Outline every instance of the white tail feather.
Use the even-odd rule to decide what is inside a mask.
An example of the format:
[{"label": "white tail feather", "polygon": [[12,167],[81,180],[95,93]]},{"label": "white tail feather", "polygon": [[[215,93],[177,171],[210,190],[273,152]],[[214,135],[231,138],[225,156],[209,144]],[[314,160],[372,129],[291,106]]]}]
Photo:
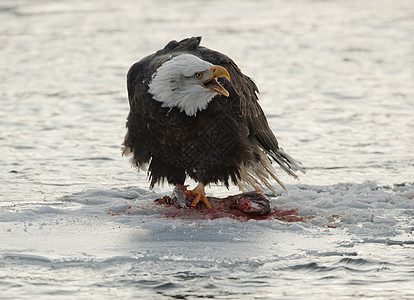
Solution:
[{"label": "white tail feather", "polygon": [[275,171],[267,154],[272,157],[286,173],[297,179],[298,177],[294,171],[300,171],[305,173],[304,169],[300,165],[300,163],[295,160],[289,155],[279,148],[276,153],[272,153],[263,151],[259,152],[259,161],[249,165],[245,165],[240,168],[240,178],[237,183],[240,189],[244,192],[251,191],[252,189],[257,190],[262,190],[265,186],[276,195],[277,193],[269,181],[273,178],[286,192],[287,189],[277,176]]},{"label": "white tail feather", "polygon": [[292,169],[296,171],[301,171],[302,173],[306,173],[302,166],[301,168],[301,163],[297,161],[283,150],[284,149],[280,148],[277,151],[277,153],[281,154],[282,156],[286,158],[286,162],[289,166]]}]

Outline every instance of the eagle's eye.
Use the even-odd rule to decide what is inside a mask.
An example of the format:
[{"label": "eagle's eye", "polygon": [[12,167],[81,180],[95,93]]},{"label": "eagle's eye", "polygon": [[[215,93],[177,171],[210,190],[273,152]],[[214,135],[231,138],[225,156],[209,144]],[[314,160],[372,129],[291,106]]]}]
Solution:
[{"label": "eagle's eye", "polygon": [[198,79],[204,78],[203,77],[203,73],[201,72],[197,72],[193,75]]}]

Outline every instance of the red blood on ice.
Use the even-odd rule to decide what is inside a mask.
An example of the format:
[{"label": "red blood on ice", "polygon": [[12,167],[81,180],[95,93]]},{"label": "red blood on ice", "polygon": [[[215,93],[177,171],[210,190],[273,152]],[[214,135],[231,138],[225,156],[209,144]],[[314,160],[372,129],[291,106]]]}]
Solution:
[{"label": "red blood on ice", "polygon": [[[277,207],[271,208],[269,200],[261,193],[252,192],[250,193],[244,193],[223,198],[208,197],[208,200],[212,207],[211,209],[205,208],[204,204],[200,203],[193,209],[188,208],[192,201],[192,196],[188,196],[185,200],[187,207],[182,208],[178,204],[178,200],[169,196],[165,196],[154,201],[159,205],[159,209],[166,218],[173,218],[195,220],[211,220],[221,218],[230,218],[237,219],[241,221],[247,221],[251,219],[262,220],[269,220],[274,219],[286,222],[302,222],[314,218],[313,216],[299,216],[297,209],[292,209],[284,210]],[[110,208],[107,213],[113,216],[126,215],[131,215],[132,206],[130,204],[124,209],[117,212]],[[188,186],[182,186],[180,190],[185,190]]]},{"label": "red blood on ice", "polygon": [[[161,209],[162,211],[167,218],[194,219],[214,219],[228,217],[241,220],[258,219],[256,220],[277,219],[286,222],[301,222],[307,219],[314,218],[309,216],[305,217],[299,216],[297,209],[283,210],[276,207],[272,209],[270,207],[270,201],[261,193],[251,192],[253,193],[244,193],[223,198],[208,197],[208,200],[212,207],[211,209],[206,209],[202,203],[198,204],[194,209],[180,208],[177,204],[178,200],[168,196],[155,200],[156,204],[168,206]],[[185,202],[190,204],[192,199],[187,198]]]},{"label": "red blood on ice", "polygon": [[[129,210],[133,207],[130,205],[129,204],[128,208],[124,209],[120,212],[115,212],[111,209],[110,208],[107,212],[107,214],[111,214],[112,216],[116,216],[124,214],[126,214],[130,215],[130,211]],[[128,203],[126,202],[125,202],[126,204]]]}]

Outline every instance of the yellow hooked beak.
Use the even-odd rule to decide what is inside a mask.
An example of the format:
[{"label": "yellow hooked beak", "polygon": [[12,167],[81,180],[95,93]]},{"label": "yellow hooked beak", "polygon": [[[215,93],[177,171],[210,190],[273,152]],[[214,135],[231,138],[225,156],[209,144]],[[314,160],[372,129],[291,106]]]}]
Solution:
[{"label": "yellow hooked beak", "polygon": [[218,78],[227,78],[230,82],[230,76],[227,70],[223,67],[216,65],[214,65],[210,67],[211,73],[211,77],[205,80],[200,84],[205,88],[209,88],[218,93],[227,97],[229,96],[229,92],[215,79]]}]

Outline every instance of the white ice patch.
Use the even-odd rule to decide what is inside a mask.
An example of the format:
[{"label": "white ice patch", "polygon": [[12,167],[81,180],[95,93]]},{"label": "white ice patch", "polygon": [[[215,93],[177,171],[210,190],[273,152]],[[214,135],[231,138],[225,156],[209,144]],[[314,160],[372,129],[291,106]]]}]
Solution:
[{"label": "white ice patch", "polygon": [[[272,205],[284,210],[297,209],[300,216],[307,217],[303,222],[288,223],[275,219],[242,221],[226,218],[220,218],[211,220],[183,219],[178,215],[172,218],[166,217],[163,211],[172,209],[155,204],[153,200],[165,195],[134,187],[106,188],[94,189],[68,195],[52,202],[28,203],[1,206],[0,213],[0,274],[12,283],[30,280],[48,284],[51,280],[67,285],[85,286],[85,274],[92,277],[89,281],[93,285],[103,279],[105,284],[113,284],[113,278],[129,280],[136,290],[137,278],[145,282],[156,282],[157,286],[164,286],[166,281],[177,280],[178,276],[198,274],[203,284],[216,274],[227,277],[242,273],[246,281],[250,282],[252,274],[271,274],[277,277],[287,269],[289,281],[293,270],[303,276],[310,272],[310,280],[314,280],[315,272],[311,273],[310,268],[323,269],[323,277],[332,266],[334,274],[343,273],[344,265],[348,268],[355,262],[358,276],[362,267],[370,268],[375,276],[382,276],[381,282],[389,277],[389,269],[383,276],[379,270],[385,264],[394,270],[395,274],[410,274],[412,258],[409,254],[413,244],[414,184],[407,184],[391,187],[381,187],[372,182],[360,184],[346,183],[325,186],[303,185],[288,185],[289,193],[271,199]],[[371,262],[375,257],[379,257],[376,265]],[[28,279],[27,274],[40,274]],[[359,265],[364,261],[368,261],[367,265]],[[181,209],[188,213],[190,209]]]}]

